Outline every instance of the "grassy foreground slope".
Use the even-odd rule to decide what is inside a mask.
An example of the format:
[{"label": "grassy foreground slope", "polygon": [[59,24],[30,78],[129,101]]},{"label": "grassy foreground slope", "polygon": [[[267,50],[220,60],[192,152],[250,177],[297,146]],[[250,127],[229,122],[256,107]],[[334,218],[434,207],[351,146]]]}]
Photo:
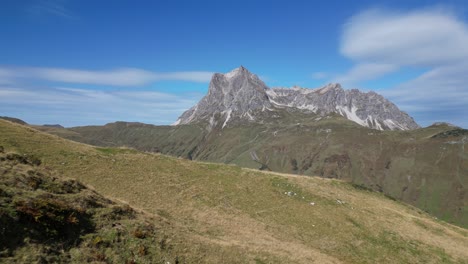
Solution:
[{"label": "grassy foreground slope", "polygon": [[158,263],[184,260],[183,253],[177,251],[168,241],[175,238],[171,235],[172,226],[161,217],[149,216],[138,212],[129,206],[120,202],[113,202],[75,180],[69,179],[62,179],[40,165],[41,161],[36,157],[14,153],[5,153],[4,149],[0,149],[0,263],[85,263],[96,262],[119,263]]},{"label": "grassy foreground slope", "polygon": [[143,153],[128,149],[110,148],[97,148],[73,142],[20,125],[0,120],[0,144],[7,150],[33,155],[42,160],[44,169],[57,171],[58,175],[73,178],[93,186],[97,191],[109,197],[122,200],[150,215],[159,215],[173,224],[173,236],[181,238],[173,246],[184,253],[187,262],[236,263],[379,263],[464,263],[468,262],[468,234],[467,230],[434,219],[420,210],[391,200],[378,193],[368,191],[338,180],[259,172],[228,165],[201,163],[154,154]]},{"label": "grassy foreground slope", "polygon": [[38,129],[80,142],[101,146],[126,146],[145,151],[156,152],[196,160],[234,164],[244,167],[256,168],[294,174],[317,176],[340,179],[364,186],[415,206],[443,220],[468,228],[468,148],[464,148],[468,140],[468,130],[442,124],[409,131],[380,131],[367,128],[338,116],[320,117],[302,113],[277,112],[282,116],[264,123],[248,123],[223,127],[223,121],[212,125],[200,123],[191,125],[169,126],[156,126],[138,123],[118,122],[100,126],[92,126],[63,129],[44,127]]}]

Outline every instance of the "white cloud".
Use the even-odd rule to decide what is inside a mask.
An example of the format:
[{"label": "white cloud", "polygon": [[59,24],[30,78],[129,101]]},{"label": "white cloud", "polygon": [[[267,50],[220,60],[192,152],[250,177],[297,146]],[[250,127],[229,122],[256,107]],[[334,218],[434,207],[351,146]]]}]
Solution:
[{"label": "white cloud", "polygon": [[209,81],[213,73],[211,72],[194,71],[182,72],[174,72],[162,73],[132,68],[127,68],[104,71],[96,71],[72,69],[54,68],[35,68],[27,67],[25,68],[0,68],[0,84],[3,80],[20,79],[40,79],[54,82],[73,83],[118,86],[139,86],[159,81],[170,80],[194,82],[199,82],[203,83]]},{"label": "white cloud", "polygon": [[351,86],[362,81],[375,79],[385,75],[392,72],[395,72],[399,67],[395,65],[388,64],[366,63],[361,63],[363,64],[358,64],[354,66],[345,74],[336,76],[332,81],[344,84],[346,86]]},{"label": "white cloud", "polygon": [[12,72],[8,70],[0,68],[0,85],[9,85],[14,83],[13,78]]},{"label": "white cloud", "polygon": [[346,57],[355,62],[354,66],[346,73],[336,77],[336,81],[355,85],[368,80],[377,79],[386,75],[408,67],[427,71],[420,76],[389,89],[378,91],[394,102],[402,109],[415,116],[417,121],[424,125],[428,125],[432,122],[443,119],[468,128],[468,119],[462,117],[468,110],[468,57],[468,27],[466,23],[451,12],[440,9],[429,9],[407,12],[400,12],[378,9],[367,10],[354,16],[345,24],[341,40],[340,52]]},{"label": "white cloud", "polygon": [[203,96],[199,94],[182,94],[178,95],[151,91],[100,91],[65,87],[41,89],[31,89],[12,87],[0,87],[0,112],[3,114],[25,119],[25,121],[37,124],[52,123],[60,123],[66,126],[101,124],[117,121],[136,121],[154,124],[171,124],[178,118],[181,113],[195,104]]},{"label": "white cloud", "polygon": [[[88,125],[91,121],[95,124],[102,124],[119,120],[144,122],[155,124],[171,124],[178,118],[181,113],[195,104],[203,95],[188,92],[178,94],[158,92],[136,88],[131,90],[121,90],[112,87],[122,86],[126,87],[141,86],[160,81],[209,82],[212,72],[173,72],[163,73],[131,68],[103,71],[97,71],[55,68],[34,68],[30,67],[16,68],[0,68],[0,114],[23,118],[27,121],[39,124],[44,123],[60,123],[65,126]],[[83,89],[72,87],[62,87],[49,88],[54,85],[65,85],[63,83],[111,86],[104,90]],[[42,80],[39,85],[30,85]]]},{"label": "white cloud", "polygon": [[435,9],[402,13],[373,9],[359,14],[351,18],[344,28],[341,45],[341,53],[345,56],[356,61],[372,62],[401,65],[432,66],[463,61],[468,58],[468,27],[453,14],[441,9]]},{"label": "white cloud", "polygon": [[50,81],[72,83],[81,83],[103,85],[123,86],[140,85],[151,82],[156,77],[150,72],[137,69],[122,69],[110,71],[95,71],[77,70],[67,69],[45,68],[36,68],[34,69],[26,69],[24,76],[26,77],[33,76],[40,79],[44,79]]},{"label": "white cloud", "polygon": [[194,72],[183,72],[161,73],[154,74],[155,80],[178,80],[185,81],[198,82],[202,83],[209,82],[213,74],[212,72],[192,71]]},{"label": "white cloud", "polygon": [[382,91],[383,95],[395,102],[403,109],[411,113],[420,119],[423,125],[428,125],[436,121],[447,121],[464,127],[468,127],[468,120],[466,116],[468,112],[468,87],[467,83],[468,69],[468,63],[461,63],[452,65],[438,67],[431,70],[414,79],[399,85],[389,90]]}]

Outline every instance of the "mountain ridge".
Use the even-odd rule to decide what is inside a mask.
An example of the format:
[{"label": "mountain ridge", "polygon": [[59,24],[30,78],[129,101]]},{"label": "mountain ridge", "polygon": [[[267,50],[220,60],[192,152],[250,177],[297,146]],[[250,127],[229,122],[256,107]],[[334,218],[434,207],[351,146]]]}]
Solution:
[{"label": "mountain ridge", "polygon": [[420,128],[418,124],[406,113],[399,110],[397,106],[382,96],[372,91],[365,93],[356,89],[344,90],[340,84],[332,83],[316,89],[311,89],[298,87],[288,88],[270,88],[256,75],[250,72],[245,67],[241,66],[225,74],[215,73],[212,77],[207,95],[200,100],[197,104],[182,114],[173,125],[186,124],[203,121],[207,121],[212,125],[216,122],[223,122],[222,128],[234,120],[252,122],[268,122],[269,119],[274,118],[278,109],[295,109],[323,117],[332,113],[338,114],[362,126],[380,130],[408,130]]}]

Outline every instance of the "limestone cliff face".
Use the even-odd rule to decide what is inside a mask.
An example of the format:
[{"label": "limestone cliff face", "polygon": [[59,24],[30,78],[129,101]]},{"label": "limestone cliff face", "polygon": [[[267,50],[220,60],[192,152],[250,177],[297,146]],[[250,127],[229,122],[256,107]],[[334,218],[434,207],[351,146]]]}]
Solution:
[{"label": "limestone cliff face", "polygon": [[325,115],[332,113],[336,113],[363,126],[380,130],[406,130],[420,128],[408,114],[399,110],[397,106],[375,92],[364,93],[356,89],[350,90],[345,90],[338,84],[330,84],[317,89],[309,89],[297,87],[291,88],[270,88],[254,74],[250,73],[247,69],[242,66],[226,74],[215,73],[210,83],[208,94],[199,101],[195,106],[184,112],[175,124],[187,124],[201,121],[216,122],[221,122],[223,127],[234,121],[263,122],[268,122],[268,116],[281,109],[292,108],[316,114]]},{"label": "limestone cliff face", "polygon": [[269,88],[254,74],[251,73],[242,66],[226,74],[214,74],[210,83],[208,94],[204,97],[193,107],[182,114],[178,121],[178,124],[186,124],[202,120],[212,120],[216,114],[220,114],[224,122],[223,127],[234,117],[240,119],[253,120],[253,111],[260,109],[273,108],[266,93]]},{"label": "limestone cliff face", "polygon": [[279,88],[269,90],[268,93],[270,100],[275,106],[280,106],[293,107],[310,111],[322,114],[337,113],[352,121],[367,127],[380,130],[407,130],[419,128],[416,122],[407,114],[399,110],[397,106],[382,96],[374,92],[365,93],[355,89],[349,90],[345,90],[338,84],[329,84],[321,88],[315,89],[308,89],[295,87],[290,89]]}]

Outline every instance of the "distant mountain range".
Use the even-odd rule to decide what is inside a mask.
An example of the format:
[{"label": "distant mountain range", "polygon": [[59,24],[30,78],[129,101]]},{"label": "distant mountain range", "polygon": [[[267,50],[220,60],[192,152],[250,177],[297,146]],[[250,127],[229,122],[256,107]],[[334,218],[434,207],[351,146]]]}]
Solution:
[{"label": "distant mountain range", "polygon": [[350,90],[345,90],[338,84],[329,84],[319,89],[310,89],[295,87],[290,89],[282,88],[271,89],[254,74],[242,66],[226,74],[215,73],[209,85],[208,94],[196,105],[182,114],[175,124],[189,124],[207,120],[211,125],[215,122],[222,122],[222,128],[231,123],[239,123],[239,121],[258,122],[262,123],[278,117],[278,110],[287,109],[300,110],[306,113],[318,114],[323,117],[332,113],[336,113],[362,126],[380,130],[407,130],[419,128],[418,124],[407,114],[401,111],[391,102],[374,92],[364,93],[356,89]]}]

